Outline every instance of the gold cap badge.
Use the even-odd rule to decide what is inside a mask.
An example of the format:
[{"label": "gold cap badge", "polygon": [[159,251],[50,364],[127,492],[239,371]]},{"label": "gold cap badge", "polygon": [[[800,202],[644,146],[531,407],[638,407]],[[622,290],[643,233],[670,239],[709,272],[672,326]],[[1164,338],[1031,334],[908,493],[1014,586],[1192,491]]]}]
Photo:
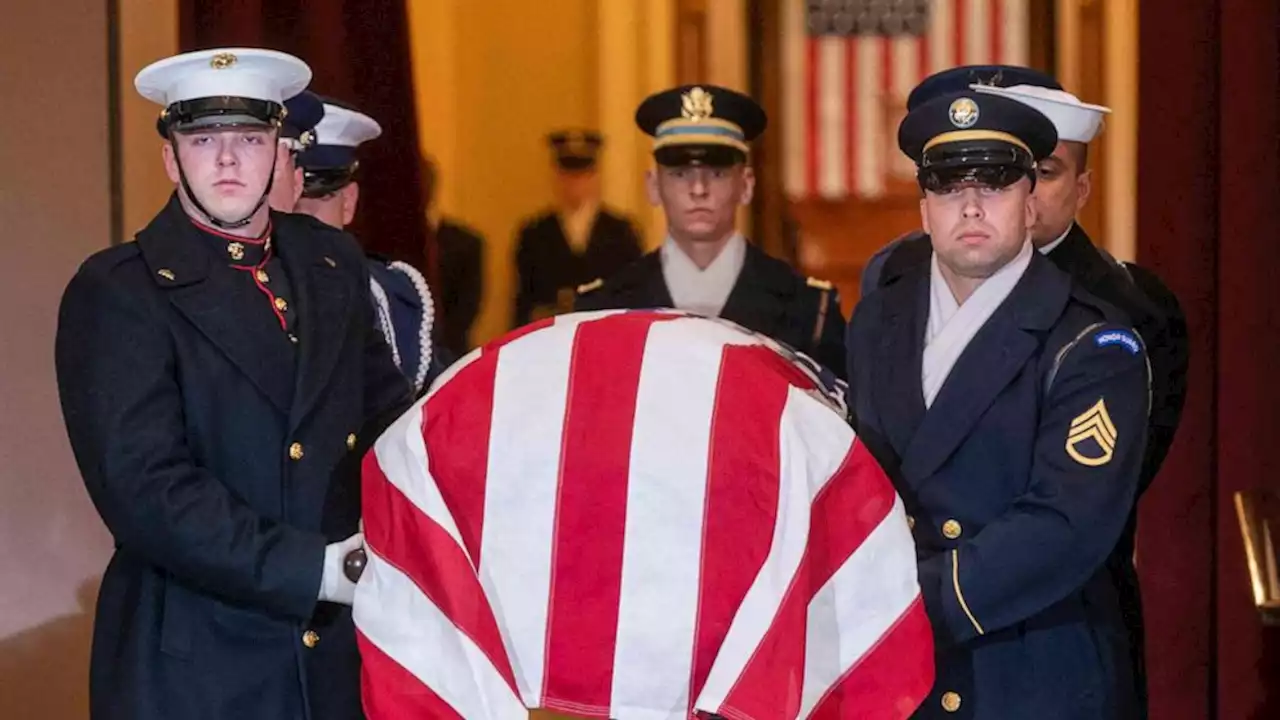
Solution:
[{"label": "gold cap badge", "polygon": [[712,117],[714,111],[712,95],[700,87],[695,87],[682,95],[682,117],[696,122],[706,120]]},{"label": "gold cap badge", "polygon": [[210,68],[217,70],[221,70],[229,68],[235,64],[239,60],[234,54],[226,52],[221,52],[214,55],[210,60]]}]

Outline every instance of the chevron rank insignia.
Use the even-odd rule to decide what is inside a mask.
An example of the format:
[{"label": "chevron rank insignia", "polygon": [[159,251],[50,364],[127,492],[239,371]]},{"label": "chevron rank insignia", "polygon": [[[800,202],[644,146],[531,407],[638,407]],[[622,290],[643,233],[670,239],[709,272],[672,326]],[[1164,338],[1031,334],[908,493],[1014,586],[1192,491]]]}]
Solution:
[{"label": "chevron rank insignia", "polygon": [[1100,398],[1096,404],[1072,420],[1068,433],[1065,448],[1068,455],[1079,464],[1094,467],[1105,465],[1112,459],[1117,441],[1117,431],[1109,415],[1104,399]]}]

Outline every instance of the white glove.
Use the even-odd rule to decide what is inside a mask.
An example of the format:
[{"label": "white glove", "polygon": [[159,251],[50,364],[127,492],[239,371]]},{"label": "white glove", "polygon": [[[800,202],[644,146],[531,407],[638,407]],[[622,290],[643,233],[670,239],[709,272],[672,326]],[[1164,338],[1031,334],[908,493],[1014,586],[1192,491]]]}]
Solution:
[{"label": "white glove", "polygon": [[363,547],[363,533],[359,532],[342,541],[327,545],[325,549],[322,577],[318,599],[352,606],[357,585],[347,578],[344,569],[345,558],[352,551]]}]

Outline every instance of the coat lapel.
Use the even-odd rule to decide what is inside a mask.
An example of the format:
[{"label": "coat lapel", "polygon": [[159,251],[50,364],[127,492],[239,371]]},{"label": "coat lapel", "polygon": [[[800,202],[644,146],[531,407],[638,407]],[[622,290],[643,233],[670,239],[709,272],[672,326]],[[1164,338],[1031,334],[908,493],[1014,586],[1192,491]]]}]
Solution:
[{"label": "coat lapel", "polygon": [[921,366],[925,323],[927,318],[929,285],[927,275],[916,274],[885,289],[881,302],[881,333],[872,370],[874,381],[872,395],[881,418],[883,432],[899,456],[904,455],[925,413],[921,376]]},{"label": "coat lapel", "polygon": [[720,314],[722,318],[771,336],[779,336],[786,323],[787,308],[794,291],[794,279],[788,270],[780,274],[768,261],[763,252],[748,242],[742,269]]},{"label": "coat lapel", "polygon": [[136,240],[154,281],[168,291],[171,304],[202,334],[274,405],[284,414],[288,413],[292,396],[293,366],[290,349],[279,325],[265,306],[266,300],[255,296],[237,283],[236,270],[214,261],[211,253],[199,245],[205,240],[191,223],[175,196],[156,219],[137,236]]},{"label": "coat lapel", "polygon": [[[1014,290],[978,332],[959,358],[903,454],[903,476],[912,482],[927,477],[937,470],[965,439],[1002,390],[1018,375],[1040,347],[1043,331],[1050,329],[1066,304],[1070,291],[1070,279],[1037,253]],[[917,353],[917,369],[921,353]]]},{"label": "coat lapel", "polygon": [[316,404],[331,375],[341,353],[352,314],[353,289],[349,278],[356,273],[350,268],[341,268],[335,254],[325,254],[322,245],[312,239],[297,237],[291,223],[280,222],[276,238],[277,247],[298,299],[300,321],[299,366],[295,399],[291,415],[291,425],[295,428]]}]

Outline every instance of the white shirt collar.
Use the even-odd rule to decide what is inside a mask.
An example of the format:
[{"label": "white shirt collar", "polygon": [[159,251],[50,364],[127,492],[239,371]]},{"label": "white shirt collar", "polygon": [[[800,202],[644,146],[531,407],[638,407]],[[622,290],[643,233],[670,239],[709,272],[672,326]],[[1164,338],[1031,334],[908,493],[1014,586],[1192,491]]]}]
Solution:
[{"label": "white shirt collar", "polygon": [[665,284],[677,309],[713,317],[719,315],[735,285],[744,263],[746,254],[746,241],[742,235],[735,233],[705,270],[700,268],[680,248],[669,235],[666,239],[659,252]]},{"label": "white shirt collar", "polygon": [[1074,220],[1063,233],[1057,238],[1051,242],[1039,248],[1039,253],[1046,255],[1060,245],[1066,238],[1074,227]]}]

